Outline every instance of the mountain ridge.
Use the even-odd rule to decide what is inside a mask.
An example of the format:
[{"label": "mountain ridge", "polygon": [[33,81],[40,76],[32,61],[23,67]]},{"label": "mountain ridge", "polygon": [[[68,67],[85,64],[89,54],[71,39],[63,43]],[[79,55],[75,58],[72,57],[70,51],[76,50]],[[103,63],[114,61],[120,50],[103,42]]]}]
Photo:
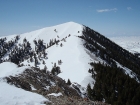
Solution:
[{"label": "mountain ridge", "polygon": [[[61,52],[62,53],[66,56],[62,58],[64,58],[71,59],[69,58],[67,58],[67,54],[66,54],[68,49],[70,52],[68,55],[72,57],[71,58],[76,59],[73,61],[77,61],[77,63],[75,66],[78,65],[78,61],[80,64],[84,55],[88,60],[86,60],[86,64],[87,63],[90,63],[90,61],[95,62],[105,62],[99,58],[101,57],[96,57],[96,54],[93,53],[87,50],[87,48],[82,47],[85,42],[84,40],[79,40],[79,38],[78,37],[83,35],[83,30],[86,26],[73,22],[67,22],[62,24],[50,27],[48,27],[33,31],[26,33],[20,35],[20,39],[17,41],[16,46],[23,42],[24,39],[27,39],[29,42],[31,46],[31,49],[34,50],[36,49],[36,46],[33,41],[38,40],[42,40],[43,44],[47,47],[47,54],[52,54],[51,59],[50,61],[50,58],[45,60],[45,63],[49,64],[49,69],[50,71],[53,65],[52,65],[55,61],[55,63],[63,57],[62,56]],[[54,41],[59,41],[61,42],[60,49],[58,44],[59,42],[55,45],[55,42],[54,45],[48,48],[47,46],[51,43],[49,42],[53,42]],[[13,35],[11,36],[6,36],[7,42],[12,38],[16,36]],[[80,60],[77,60],[77,57],[78,56],[80,55],[80,52],[84,52],[81,57],[78,58],[79,59],[82,59]],[[103,44],[98,43],[98,41],[95,42],[101,47],[105,48]],[[26,66],[28,64],[27,60],[23,62]],[[87,67],[83,69],[90,69],[90,66],[89,66],[85,65]],[[63,74],[64,79],[68,79],[68,77],[64,75]],[[40,63],[41,66],[38,66],[42,69],[43,69],[43,65]],[[64,70],[62,65],[62,67],[62,71],[69,68],[64,68]],[[6,59],[8,59],[8,56],[7,56],[3,58]],[[94,33],[100,34],[98,32],[94,31]],[[58,54],[60,55],[56,56],[58,55],[54,52],[59,52]],[[30,63],[31,66],[34,66],[34,64]],[[63,73],[58,74],[61,76]],[[93,56],[93,60],[91,56],[91,54]],[[84,61],[82,65],[85,64],[85,62]],[[67,65],[68,63],[70,61],[67,61]],[[71,42],[74,42],[72,45]],[[87,54],[85,53],[88,53],[87,56],[85,56]],[[76,55],[74,58],[73,55]],[[57,58],[58,59],[53,59],[53,58]],[[93,79],[92,82],[95,82]],[[74,65],[74,62],[73,64],[70,65]],[[116,64],[120,65],[119,63]],[[73,59],[69,60],[72,61],[72,60]],[[87,85],[86,83],[85,87]],[[64,46],[62,45],[65,44]],[[86,72],[88,73],[87,70]],[[75,77],[76,79],[76,74]],[[2,38],[4,38],[3,36]],[[80,47],[79,45],[80,43]],[[83,60],[85,60],[84,58]],[[115,62],[117,62],[116,60]],[[68,71],[70,71],[69,69]],[[67,73],[66,75],[68,75]],[[71,79],[73,79],[72,77]],[[74,79],[73,81],[75,81]],[[80,83],[79,81],[78,83]],[[79,43],[76,43],[77,42]],[[75,47],[76,46],[78,47]],[[60,66],[61,68],[61,65]]]},{"label": "mountain ridge", "polygon": [[[94,100],[102,101],[106,100],[110,103],[114,103],[110,99],[113,94],[108,95],[104,94],[106,96],[102,96],[101,92],[106,90],[101,90],[100,94],[97,90],[100,85],[97,83],[102,83],[102,78],[100,78],[100,72],[96,69],[106,69],[106,68],[114,70],[116,73],[116,70],[124,75],[128,75],[129,79],[126,83],[126,84],[130,81],[134,79],[136,85],[134,86],[139,86],[140,77],[139,68],[140,59],[138,57],[119,46],[109,39],[99,33],[88,27],[77,23],[71,22],[67,22],[67,23],[45,28],[30,32],[19,35],[11,36],[1,37],[0,42],[0,59],[1,63],[4,62],[12,62],[18,65],[18,67],[34,67],[40,69],[38,70],[43,70],[50,71],[53,76],[57,76],[61,77],[65,81],[69,80],[74,84],[79,84],[78,91],[82,94],[88,93],[88,98]],[[112,79],[116,80],[115,75],[113,78],[111,75],[113,71],[107,71]],[[120,95],[119,93],[118,97],[113,99],[114,102],[121,102],[118,98]],[[114,93],[114,91],[121,91],[113,89],[115,90],[110,89],[109,91]],[[121,81],[125,82],[122,77],[119,77]],[[98,93],[98,98],[96,94],[89,94],[92,93]],[[120,87],[117,83],[115,87]],[[101,64],[104,67],[100,67]],[[134,97],[133,95],[130,97]],[[112,80],[107,80],[110,81]],[[95,84],[95,89],[94,87]]]}]

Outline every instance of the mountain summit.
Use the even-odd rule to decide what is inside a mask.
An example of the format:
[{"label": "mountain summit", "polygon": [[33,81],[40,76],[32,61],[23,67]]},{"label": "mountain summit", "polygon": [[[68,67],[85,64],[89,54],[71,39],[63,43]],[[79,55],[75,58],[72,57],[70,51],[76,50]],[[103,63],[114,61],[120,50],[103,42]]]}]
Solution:
[{"label": "mountain summit", "polygon": [[[10,75],[6,69],[6,71],[2,70],[0,72],[3,73],[2,78],[4,78],[10,83],[16,86],[26,90],[31,91],[31,85],[39,91],[35,91],[41,94],[39,90],[43,88],[43,94],[47,94],[45,89],[42,83],[44,83],[45,87],[49,85],[52,86],[57,86],[57,89],[60,88],[59,90],[63,90],[64,94],[72,96],[68,91],[68,85],[77,91],[77,98],[78,94],[82,97],[86,97],[92,100],[96,100],[113,104],[117,103],[117,104],[121,103],[125,104],[129,102],[129,103],[133,103],[136,98],[138,97],[131,93],[129,98],[126,94],[130,91],[137,94],[137,91],[132,91],[131,87],[135,86],[135,90],[139,91],[140,75],[140,58],[124,49],[107,38],[99,33],[88,27],[77,23],[71,22],[45,28],[30,32],[19,35],[13,35],[0,38],[0,68],[4,69],[5,62],[11,62],[16,64],[19,68],[17,69],[10,70],[11,76],[13,76],[12,71],[16,74],[21,74],[17,77],[9,77]],[[50,78],[54,78],[47,83],[43,81],[47,78],[43,76],[46,75]],[[26,85],[25,87],[20,83],[14,80],[24,81]],[[125,101],[121,100],[122,97],[127,97]],[[32,80],[28,78],[34,78],[35,81],[30,81]],[[58,84],[60,80],[64,84]],[[20,75],[22,75],[24,78],[21,79]],[[35,75],[36,72],[40,73]],[[120,89],[123,84],[122,90]],[[42,70],[39,72],[36,70]],[[66,85],[65,81],[68,81]],[[37,82],[40,85],[36,85]],[[131,97],[134,100],[130,100]],[[23,72],[18,72],[20,70]],[[20,68],[24,68],[24,70]],[[58,78],[64,79],[62,80]],[[67,91],[66,93],[65,88]]]},{"label": "mountain summit", "polygon": [[[82,40],[77,36],[82,36],[83,26],[77,23],[72,22],[68,22],[68,23],[61,24],[56,26],[49,27],[34,31],[28,33],[22,34],[18,37],[20,37],[17,43],[16,44],[17,46],[21,44],[23,44],[23,40],[26,38],[29,42],[31,46],[32,50],[36,49],[35,47],[34,40],[39,41],[37,40],[42,40],[44,45],[47,47],[52,42],[60,41],[59,43],[52,45],[46,49],[47,57],[48,58],[43,60],[45,61],[44,62],[50,72],[55,62],[57,66],[58,65],[58,61],[61,60],[63,64],[59,65],[61,69],[61,73],[58,75],[67,81],[69,78],[72,82],[76,82],[80,84],[85,87],[86,87],[88,83],[91,83],[95,81],[91,78],[91,74],[89,72],[88,74],[88,69],[92,67],[87,63],[90,63],[92,61],[100,61],[100,59],[91,54],[90,53],[83,45],[84,44],[84,40]],[[26,65],[30,64],[30,66],[34,66],[34,62],[32,62],[28,63],[29,58],[20,63],[21,64],[22,62],[25,66]],[[40,62],[38,66],[41,70],[42,69],[44,68],[44,64],[42,64],[43,61],[38,61]],[[6,36],[7,40],[5,41],[10,41],[11,39],[15,37],[16,36]],[[8,59],[9,57],[8,55],[3,58],[4,59]]]}]

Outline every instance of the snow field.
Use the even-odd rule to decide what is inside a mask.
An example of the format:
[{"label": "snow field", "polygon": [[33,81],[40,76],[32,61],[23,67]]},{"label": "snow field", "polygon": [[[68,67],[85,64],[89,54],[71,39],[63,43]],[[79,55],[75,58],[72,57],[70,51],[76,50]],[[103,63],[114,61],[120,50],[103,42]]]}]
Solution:
[{"label": "snow field", "polygon": [[43,103],[45,102],[49,102],[49,100],[38,94],[23,90],[24,89],[17,88],[14,86],[8,84],[4,82],[0,81],[0,105],[47,105]]},{"label": "snow field", "polygon": [[30,68],[25,66],[21,67],[18,68],[16,64],[9,62],[4,62],[0,64],[0,80],[1,78],[0,83],[0,105],[46,105],[42,103],[47,102],[49,102],[49,100],[38,94],[23,90],[23,89],[18,88],[13,85],[11,85],[7,84],[4,80],[2,80],[3,77],[12,76],[10,75],[14,76],[17,75],[21,73],[27,68]]},{"label": "snow field", "polygon": [[110,39],[125,49],[133,53],[137,52],[140,53],[140,36],[123,36],[119,37],[110,37]]}]

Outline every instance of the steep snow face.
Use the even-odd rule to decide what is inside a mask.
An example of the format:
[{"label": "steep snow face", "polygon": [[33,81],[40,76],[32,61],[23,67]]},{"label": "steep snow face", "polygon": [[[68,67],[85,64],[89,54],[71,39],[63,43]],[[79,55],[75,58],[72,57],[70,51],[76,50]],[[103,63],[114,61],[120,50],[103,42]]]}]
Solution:
[{"label": "steep snow face", "polygon": [[47,105],[42,103],[47,102],[49,102],[49,100],[38,94],[23,90],[24,89],[17,88],[14,86],[8,84],[4,82],[1,82],[0,80],[0,105]]},{"label": "steep snow face", "polygon": [[[91,85],[95,82],[92,78],[90,73],[88,73],[89,68],[91,68],[89,64],[87,63],[95,61],[96,62],[101,61],[101,60],[84,48],[83,45],[84,41],[80,38],[76,36],[82,36],[83,26],[81,25],[73,22],[69,22],[67,23],[61,24],[56,26],[50,27],[45,28],[31,32],[23,34],[20,35],[20,38],[17,45],[20,43],[23,43],[23,39],[26,38],[31,44],[31,46],[34,50],[35,46],[33,40],[43,39],[44,40],[44,44],[48,44],[52,39],[60,40],[60,41],[57,46],[56,44],[52,46],[47,49],[47,54],[48,59],[44,59],[46,65],[49,71],[51,71],[51,70],[54,65],[55,62],[57,66],[60,66],[61,72],[59,75],[59,76],[67,81],[69,78],[71,81],[72,82],[76,82],[80,84],[85,87],[87,86],[87,84],[91,83]],[[5,36],[7,37],[7,41],[11,40],[13,38],[14,40],[15,35],[11,35],[13,36]],[[27,60],[23,62],[26,65],[31,64],[29,65],[34,66],[34,63],[28,62]],[[44,63],[43,65],[41,60],[40,63],[38,66],[39,67],[42,69],[44,68]],[[62,61],[61,65],[58,64],[58,60],[60,60]]]},{"label": "steep snow face", "polygon": [[119,37],[110,37],[110,39],[125,49],[133,53],[137,52],[140,53],[140,36],[123,36]]}]

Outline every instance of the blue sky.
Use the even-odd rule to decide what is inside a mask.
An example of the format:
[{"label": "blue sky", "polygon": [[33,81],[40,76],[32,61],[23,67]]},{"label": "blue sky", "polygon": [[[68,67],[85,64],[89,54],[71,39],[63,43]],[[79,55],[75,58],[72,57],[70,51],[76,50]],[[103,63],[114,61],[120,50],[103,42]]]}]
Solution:
[{"label": "blue sky", "polygon": [[86,25],[102,34],[106,36],[119,36],[123,35],[133,36],[131,35],[137,36],[135,35],[140,36],[140,0],[0,0],[0,36],[14,34],[19,34],[31,31],[42,28],[59,24],[71,21]]}]

